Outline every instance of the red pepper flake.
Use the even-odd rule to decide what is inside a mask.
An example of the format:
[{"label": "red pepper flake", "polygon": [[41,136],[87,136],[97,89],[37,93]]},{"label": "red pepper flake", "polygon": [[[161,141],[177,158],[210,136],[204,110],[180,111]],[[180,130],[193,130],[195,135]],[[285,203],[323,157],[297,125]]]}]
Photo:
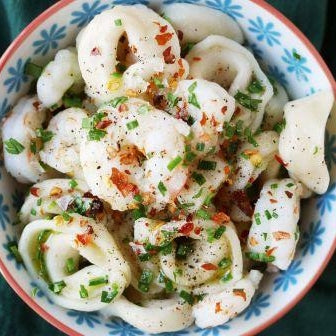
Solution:
[{"label": "red pepper flake", "polygon": [[281,157],[275,154],[274,157],[282,166],[287,167],[288,165],[288,163],[285,163]]},{"label": "red pepper flake", "polygon": [[30,192],[33,196],[38,197],[39,197],[39,195],[40,189],[36,187],[31,187],[30,190]]},{"label": "red pepper flake", "polygon": [[287,197],[291,199],[293,197],[293,193],[290,192],[286,190],[285,193],[287,196]]},{"label": "red pepper flake", "polygon": [[233,115],[234,116],[236,117],[237,116],[240,114],[241,114],[241,109],[238,107],[236,107]]},{"label": "red pepper flake", "polygon": [[278,201],[274,199],[270,199],[270,202],[273,203],[273,204],[278,202]]},{"label": "red pepper flake", "polygon": [[213,127],[217,127],[218,123],[219,124],[213,115],[211,119],[211,124]]},{"label": "red pepper flake", "polygon": [[113,167],[112,169],[112,173],[110,179],[112,182],[122,194],[125,197],[132,193],[135,194],[139,193],[137,186],[129,182],[127,174],[124,173],[118,170],[117,168]]},{"label": "red pepper flake", "polygon": [[166,24],[165,26],[161,26],[160,29],[160,33],[165,33],[167,30],[168,26]]},{"label": "red pepper flake", "polygon": [[186,220],[187,222],[191,222],[193,217],[192,214],[188,214],[186,218]]},{"label": "red pepper flake", "polygon": [[183,32],[181,30],[177,30],[178,39],[181,41],[183,40],[183,36],[184,36]]},{"label": "red pepper flake", "polygon": [[77,239],[81,244],[85,246],[89,244],[92,240],[92,236],[91,235],[87,233],[82,233],[84,234],[77,234],[76,239],[77,237]]},{"label": "red pepper flake", "polygon": [[163,46],[161,45],[165,45],[168,41],[170,41],[173,35],[172,33],[163,33],[165,34],[157,35],[156,34],[155,38],[157,42],[157,44]]},{"label": "red pepper flake", "polygon": [[94,47],[91,51],[91,55],[93,56],[97,56],[102,54],[101,53],[98,47]]},{"label": "red pepper flake", "polygon": [[217,213],[212,216],[212,220],[216,222],[218,224],[226,223],[230,221],[230,217],[223,212],[219,212]]},{"label": "red pepper flake", "polygon": [[127,111],[128,111],[128,106],[125,104],[120,104],[118,108],[118,111],[121,113]]},{"label": "red pepper flake", "polygon": [[180,58],[178,61],[179,68],[178,72],[178,76],[181,78],[182,78],[185,72],[185,68],[184,70],[182,59]]},{"label": "red pepper flake", "polygon": [[266,254],[267,256],[271,256],[273,252],[278,248],[276,247],[274,247],[266,251]]},{"label": "red pepper flake", "polygon": [[201,125],[204,126],[207,120],[206,114],[203,112],[202,118],[200,122]]},{"label": "red pepper flake", "polygon": [[194,224],[192,222],[188,222],[182,226],[179,230],[178,232],[183,234],[184,235],[188,235],[192,232],[194,228]]},{"label": "red pepper flake", "polygon": [[163,51],[163,55],[165,63],[168,64],[172,64],[174,63],[176,59],[175,55],[171,54],[171,50],[172,48],[171,46],[169,47]]},{"label": "red pepper flake", "polygon": [[47,244],[43,243],[41,245],[41,250],[43,253],[47,251],[49,248],[49,246]]},{"label": "red pepper flake", "polygon": [[221,112],[224,114],[226,114],[227,110],[227,106],[223,106],[221,109]]},{"label": "red pepper flake", "polygon": [[215,265],[211,263],[206,263],[200,266],[202,267],[202,268],[207,271],[217,270],[218,267]]},{"label": "red pepper flake", "polygon": [[199,235],[201,232],[201,227],[197,227],[194,229],[194,233],[197,235]]},{"label": "red pepper flake", "polygon": [[201,61],[201,58],[199,57],[193,57],[193,61]]},{"label": "red pepper flake", "polygon": [[111,120],[101,120],[103,121],[99,121],[96,126],[97,129],[104,129],[113,123],[112,122]]},{"label": "red pepper flake", "polygon": [[131,175],[131,173],[127,168],[125,171],[126,174]]},{"label": "red pepper flake", "polygon": [[277,231],[272,233],[273,236],[276,241],[283,240],[290,239],[290,233],[282,231]]},{"label": "red pepper flake", "polygon": [[32,104],[36,110],[38,110],[41,104],[39,101],[36,101]]},{"label": "red pepper flake", "polygon": [[246,294],[244,290],[245,289],[238,289],[234,288],[233,290],[233,294],[236,296],[239,296],[243,298],[245,302],[247,299]]},{"label": "red pepper flake", "polygon": [[224,168],[224,172],[226,175],[230,174],[231,168],[230,170],[230,166],[225,166]]},{"label": "red pepper flake", "polygon": [[215,308],[215,312],[216,314],[222,311],[220,302],[216,302]]}]

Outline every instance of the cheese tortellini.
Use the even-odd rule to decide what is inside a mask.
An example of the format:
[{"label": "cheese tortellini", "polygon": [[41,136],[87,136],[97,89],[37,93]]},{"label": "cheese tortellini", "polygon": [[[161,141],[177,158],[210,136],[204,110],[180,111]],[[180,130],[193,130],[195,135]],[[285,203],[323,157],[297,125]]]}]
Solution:
[{"label": "cheese tortellini", "polygon": [[[118,5],[95,16],[77,36],[76,46],[60,50],[35,79],[37,95],[22,97],[3,122],[2,133],[5,167],[18,182],[31,185],[18,215],[19,251],[27,270],[39,286],[58,305],[71,309],[97,312],[107,318],[115,316],[150,334],[177,332],[194,324],[200,328],[214,327],[229,321],[249,306],[263,276],[268,272],[288,269],[293,259],[300,232],[299,223],[301,199],[326,192],[330,177],[324,158],[324,135],[326,124],[334,99],[332,92],[327,90],[291,102],[285,88],[268,78],[251,52],[243,46],[244,36],[237,22],[217,10],[190,4],[179,3],[159,6],[161,15],[144,5]],[[29,69],[39,70],[39,66],[31,64]]]}]

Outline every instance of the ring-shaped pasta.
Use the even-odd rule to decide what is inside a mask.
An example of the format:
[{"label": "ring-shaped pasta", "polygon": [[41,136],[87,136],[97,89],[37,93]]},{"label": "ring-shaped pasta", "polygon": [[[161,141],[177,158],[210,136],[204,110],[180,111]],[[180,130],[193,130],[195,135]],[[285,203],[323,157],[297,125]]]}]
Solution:
[{"label": "ring-shaped pasta", "polygon": [[168,203],[173,201],[186,182],[189,167],[182,166],[182,162],[185,155],[185,139],[189,133],[189,126],[181,120],[177,120],[165,112],[155,109],[143,100],[133,98],[128,100],[124,97],[123,103],[103,105],[98,112],[104,118],[99,123],[106,125],[102,138],[97,141],[84,141],[81,146],[80,157],[85,178],[93,193],[109,203],[113,209],[122,211],[134,208],[135,200],[133,199],[136,194],[140,194],[145,198],[150,197],[150,206],[160,210]]},{"label": "ring-shaped pasta", "polygon": [[[263,118],[265,107],[273,95],[273,89],[271,84],[266,76],[262,71],[258,63],[251,52],[236,42],[222,36],[212,35],[195,45],[189,53],[186,58],[190,66],[190,77],[195,78],[201,78],[218,83],[228,90],[229,94],[234,96],[239,104],[240,113],[237,113],[236,119],[244,118],[245,126],[250,126],[253,132],[257,130],[261,124]],[[248,91],[250,84],[257,81],[258,90]],[[246,105],[246,99],[250,102]]]},{"label": "ring-shaped pasta", "polygon": [[[129,267],[104,225],[98,224],[92,219],[75,214],[65,220],[62,216],[57,216],[52,220],[38,220],[30,223],[24,229],[19,242],[19,249],[28,271],[50,298],[59,305],[71,309],[75,309],[83,311],[93,311],[101,309],[118,298],[129,284],[131,276]],[[80,255],[92,264],[81,269],[78,269]],[[71,268],[68,266],[71,259]]]},{"label": "ring-shaped pasta", "polygon": [[[124,85],[122,76],[117,69],[117,49],[120,38],[126,33],[131,51],[135,60],[133,67],[138,67],[137,63],[144,64],[154,58],[162,58],[167,65],[171,65],[175,67],[175,72],[170,66],[166,76],[169,77],[173,73],[178,75],[179,70],[183,62],[180,58],[180,47],[178,39],[175,32],[170,23],[165,20],[151,9],[141,5],[133,6],[117,6],[98,15],[93,19],[81,34],[77,44],[79,58],[79,62],[82,74],[87,86],[87,93],[99,103],[106,102],[115,97],[122,95],[128,88]],[[131,66],[126,73],[128,77],[136,72]]]}]

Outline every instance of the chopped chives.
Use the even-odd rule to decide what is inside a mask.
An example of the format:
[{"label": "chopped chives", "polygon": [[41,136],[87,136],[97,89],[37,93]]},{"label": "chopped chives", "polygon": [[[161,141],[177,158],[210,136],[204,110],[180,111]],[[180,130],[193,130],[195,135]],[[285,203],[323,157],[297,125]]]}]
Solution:
[{"label": "chopped chives", "polygon": [[286,126],[286,121],[284,118],[283,120],[277,123],[273,126],[273,130],[277,132],[279,134],[283,131]]},{"label": "chopped chives", "polygon": [[124,96],[120,96],[122,97],[117,97],[112,100],[112,101],[107,104],[109,104],[113,107],[116,108],[118,105],[123,103],[127,101],[128,99],[128,97]]},{"label": "chopped chives", "polygon": [[113,72],[111,76],[115,78],[121,78],[122,77],[122,73],[118,72],[114,72],[114,74]]},{"label": "chopped chives", "polygon": [[201,189],[191,198],[195,199],[199,198],[202,194],[203,190],[203,188],[199,188]]},{"label": "chopped chives", "polygon": [[122,20],[120,19],[116,19],[115,21],[114,19],[115,26],[121,26],[122,24]]},{"label": "chopped chives", "polygon": [[271,212],[270,214],[269,210],[265,210],[265,212],[264,212],[267,219],[268,220],[270,220],[272,217]]},{"label": "chopped chives", "polygon": [[76,269],[75,263],[73,258],[68,258],[66,262],[66,270],[68,274],[72,274]]},{"label": "chopped chives", "polygon": [[104,284],[107,284],[108,282],[108,276],[100,276],[102,277],[97,277],[89,280],[89,286],[96,286]]},{"label": "chopped chives", "polygon": [[30,215],[36,216],[37,214],[36,210],[33,208],[32,208],[30,212],[32,214]]},{"label": "chopped chives", "polygon": [[158,185],[158,188],[160,192],[164,197],[167,191],[167,189],[162,181],[160,181]]},{"label": "chopped chives", "polygon": [[243,152],[239,155],[246,160],[249,160],[249,156],[246,154],[244,153],[246,152]]},{"label": "chopped chives", "polygon": [[138,127],[139,125],[138,121],[136,119],[132,121],[127,123],[126,125],[128,130],[132,130]]},{"label": "chopped chives", "polygon": [[278,218],[279,216],[274,210],[272,213],[273,218]]},{"label": "chopped chives", "polygon": [[182,290],[179,294],[180,297],[186,302],[191,305],[194,303],[194,299],[192,295],[188,292],[184,290]]},{"label": "chopped chives", "polygon": [[192,94],[196,88],[197,86],[197,82],[196,81],[192,83],[188,88],[188,92]]},{"label": "chopped chives", "polygon": [[116,296],[118,295],[119,291],[118,286],[117,284],[113,284],[112,287],[112,291],[108,292],[106,291],[102,291],[101,298],[101,302],[106,303],[111,303]]},{"label": "chopped chives", "polygon": [[79,294],[80,294],[80,298],[88,298],[89,294],[88,296],[88,292],[84,285],[80,285],[80,289]]},{"label": "chopped chives", "polygon": [[19,252],[17,243],[15,241],[7,243],[7,247],[8,249],[15,259],[17,263],[22,263],[23,261],[20,252]]},{"label": "chopped chives", "polygon": [[249,109],[252,111],[257,111],[259,103],[260,103],[263,101],[259,99],[254,99],[249,96],[250,95],[245,94],[240,91],[238,91],[235,95],[234,97],[240,105]]},{"label": "chopped chives", "polygon": [[191,93],[193,94],[189,95],[188,99],[188,103],[189,103],[198,108],[199,109],[201,109],[201,107],[199,103],[195,94],[196,93]]},{"label": "chopped chives", "polygon": [[276,184],[271,184],[270,188],[271,186],[271,189],[277,189],[278,188],[278,184],[274,183]]},{"label": "chopped chives", "polygon": [[182,159],[180,156],[177,156],[177,157],[173,159],[173,160],[168,163],[167,167],[169,171],[173,171],[172,170],[181,163]]},{"label": "chopped chives", "polygon": [[227,282],[231,280],[232,280],[233,277],[231,271],[229,270],[225,272],[221,279],[222,282]]},{"label": "chopped chives", "polygon": [[37,293],[38,295],[39,289],[38,287],[33,287],[31,293],[31,295],[33,298],[36,297]]},{"label": "chopped chives", "polygon": [[214,161],[201,160],[198,164],[198,167],[197,168],[201,170],[215,170],[217,165],[218,164]]},{"label": "chopped chives", "polygon": [[194,181],[199,185],[202,186],[206,181],[205,177],[201,174],[196,172],[193,172],[191,176]]},{"label": "chopped chives", "polygon": [[224,269],[225,268],[229,267],[232,263],[232,262],[230,258],[224,257],[218,264],[219,267]]},{"label": "chopped chives", "polygon": [[191,126],[195,123],[195,118],[190,115],[189,115],[186,122],[187,122],[188,125]]},{"label": "chopped chives", "polygon": [[185,157],[185,159],[184,157],[186,163],[188,164],[192,162],[197,156],[196,154],[190,151],[188,151],[187,153],[186,151]]},{"label": "chopped chives", "polygon": [[286,186],[289,188],[295,185],[293,184],[295,183],[288,183]]},{"label": "chopped chives", "polygon": [[247,137],[247,141],[255,147],[258,147],[259,146],[252,134],[252,130],[250,128],[246,128],[244,131],[244,135]]},{"label": "chopped chives", "polygon": [[24,74],[30,76],[35,77],[33,78],[38,79],[42,73],[43,69],[42,67],[36,64],[29,62],[28,61],[25,65],[24,70]]},{"label": "chopped chives", "polygon": [[108,133],[104,130],[99,129],[93,128],[95,129],[90,129],[88,135],[88,140],[93,141],[99,141]]},{"label": "chopped chives", "polygon": [[139,194],[138,194],[134,196],[134,200],[140,203],[144,200],[143,199],[141,195]]},{"label": "chopped chives", "polygon": [[205,147],[205,144],[203,143],[197,143],[196,146],[196,150],[199,151],[204,151]]},{"label": "chopped chives", "polygon": [[267,238],[267,235],[269,235],[265,232],[261,235],[263,235],[263,238],[266,242]]},{"label": "chopped chives", "polygon": [[252,93],[259,94],[263,92],[265,88],[261,85],[261,83],[257,78],[253,78],[251,82],[247,89],[250,93]]},{"label": "chopped chives", "polygon": [[196,213],[196,217],[201,218],[207,220],[211,219],[211,216],[207,211],[203,209],[199,209]]},{"label": "chopped chives", "polygon": [[172,93],[170,92],[168,92],[167,97],[167,99],[169,103],[169,107],[172,108],[176,106],[178,104],[179,98]]},{"label": "chopped chives", "polygon": [[256,261],[265,262],[272,262],[276,259],[275,258],[274,256],[268,256],[267,254],[263,253],[247,252],[246,255],[249,258]]},{"label": "chopped chives", "polygon": [[14,138],[10,138],[9,140],[4,141],[5,147],[5,149],[8,153],[17,155],[18,154],[22,153],[25,148],[22,144],[15,139]]},{"label": "chopped chives", "polygon": [[142,273],[138,282],[138,287],[140,291],[144,292],[148,292],[149,290],[150,285],[152,282],[154,278],[153,272],[151,270],[145,269],[142,272]]},{"label": "chopped chives", "polygon": [[83,104],[81,98],[77,96],[64,96],[62,99],[64,107],[67,108],[76,107],[81,108]]},{"label": "chopped chives", "polygon": [[261,223],[260,213],[256,213],[254,214],[254,218],[255,220],[257,225],[260,225]]},{"label": "chopped chives", "polygon": [[140,114],[146,114],[149,110],[149,108],[147,104],[144,104],[139,107],[137,112]]},{"label": "chopped chives", "polygon": [[63,288],[67,287],[66,286],[66,283],[62,280],[58,282],[55,282],[49,285],[49,289],[56,294],[60,294],[62,292]]},{"label": "chopped chives", "polygon": [[203,205],[208,206],[211,204],[212,200],[213,199],[215,195],[214,193],[211,193],[207,195],[203,203]]},{"label": "chopped chives", "polygon": [[69,181],[69,185],[71,189],[74,189],[77,185],[78,187],[78,184],[76,180],[72,179]]},{"label": "chopped chives", "polygon": [[301,55],[299,54],[294,50],[293,53],[293,57],[297,60],[301,60]]},{"label": "chopped chives", "polygon": [[66,221],[70,221],[72,217],[66,212],[64,212],[66,211],[62,212],[62,214],[61,214],[63,219]]},{"label": "chopped chives", "polygon": [[164,88],[164,86],[161,80],[157,78],[154,78],[153,80],[154,84],[158,87],[156,88]]},{"label": "chopped chives", "polygon": [[36,204],[38,205],[36,206],[41,206],[42,202],[42,198],[40,198],[38,199]]}]

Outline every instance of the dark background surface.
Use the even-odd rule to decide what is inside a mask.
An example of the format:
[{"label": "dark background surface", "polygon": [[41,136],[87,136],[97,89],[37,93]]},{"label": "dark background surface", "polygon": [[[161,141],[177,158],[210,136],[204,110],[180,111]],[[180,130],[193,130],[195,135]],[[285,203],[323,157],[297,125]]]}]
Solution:
[{"label": "dark background surface", "polygon": [[[324,273],[312,289],[298,305],[279,321],[259,335],[266,336],[290,336],[294,335],[317,336],[331,336],[336,334],[336,257],[334,256]],[[306,35],[320,51],[335,76],[336,72],[336,0],[269,0],[268,2],[277,8],[296,24]],[[50,325],[30,309],[13,291],[0,275],[0,336],[57,336],[63,334]],[[1,24],[0,35],[0,55],[8,45],[27,24],[41,12],[57,1],[50,0],[0,0],[0,20]]]}]

